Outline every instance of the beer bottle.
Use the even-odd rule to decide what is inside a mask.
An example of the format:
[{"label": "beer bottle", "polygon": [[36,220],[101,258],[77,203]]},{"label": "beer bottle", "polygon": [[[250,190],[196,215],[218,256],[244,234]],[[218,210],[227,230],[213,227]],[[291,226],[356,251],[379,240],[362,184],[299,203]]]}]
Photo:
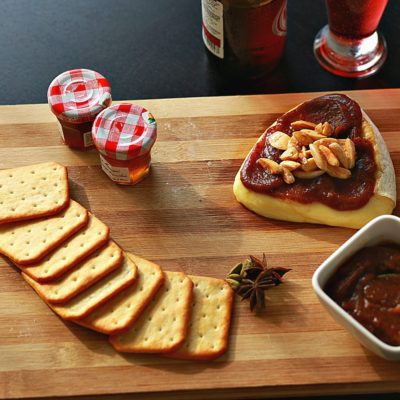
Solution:
[{"label": "beer bottle", "polygon": [[283,53],[286,35],[287,0],[202,0],[202,34],[204,43],[213,63],[217,64],[222,73],[231,77],[258,78],[270,72],[278,63]]}]

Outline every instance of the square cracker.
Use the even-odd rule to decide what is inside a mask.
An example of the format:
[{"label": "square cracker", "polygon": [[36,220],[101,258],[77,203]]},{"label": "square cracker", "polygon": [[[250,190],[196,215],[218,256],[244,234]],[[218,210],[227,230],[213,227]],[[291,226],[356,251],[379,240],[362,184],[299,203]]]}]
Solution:
[{"label": "square cracker", "polygon": [[128,329],[140,316],[144,309],[164,283],[164,274],[162,270],[158,265],[130,253],[126,253],[134,261],[138,268],[139,273],[137,283],[129,287],[99,307],[83,319],[74,321],[91,329],[110,335],[120,333]]},{"label": "square cracker", "polygon": [[108,244],[102,247],[65,274],[55,281],[50,283],[41,284],[35,281],[31,283],[35,290],[46,302],[55,304],[64,303],[74,297],[87,288],[94,284],[104,276],[120,266],[123,255],[122,251],[113,241],[109,241]]},{"label": "square cracker", "polygon": [[36,262],[43,257],[73,234],[86,225],[88,221],[88,211],[76,202],[71,200],[69,206],[58,214],[54,216],[39,219],[35,220],[9,224],[0,225],[0,252],[8,257],[16,264],[27,264]]},{"label": "square cracker", "polygon": [[59,247],[54,250],[44,258],[38,262],[27,266],[21,265],[17,265],[22,271],[40,283],[48,282],[54,280],[70,269],[106,243],[109,237],[109,228],[93,215],[89,213],[89,220],[87,226],[76,233],[68,239]]},{"label": "square cracker", "polygon": [[[59,305],[54,305],[47,303],[61,318],[70,320],[72,319],[83,318],[93,310],[101,305],[109,299],[130,285],[134,283],[137,278],[138,272],[136,265],[126,256],[124,256],[121,266],[84,291],[66,303]],[[24,279],[35,289],[33,280],[28,275],[23,275]]]},{"label": "square cracker", "polygon": [[168,354],[168,357],[174,358],[194,360],[210,360],[221,356],[227,349],[234,293],[230,286],[223,280],[213,278],[198,276],[190,276],[194,284],[194,292],[188,336],[184,344],[175,352]]},{"label": "square cracker", "polygon": [[125,333],[118,335],[110,336],[110,342],[117,351],[124,352],[149,353],[165,353],[173,351],[179,348],[183,343],[186,337],[188,328],[193,290],[193,284],[186,274],[179,272],[173,272],[165,271],[165,280],[164,285],[159,291],[134,325]]},{"label": "square cracker", "polygon": [[9,169],[0,171],[0,224],[18,221],[56,214],[67,206],[69,201],[67,170],[64,166],[54,162],[48,162],[39,164]]}]

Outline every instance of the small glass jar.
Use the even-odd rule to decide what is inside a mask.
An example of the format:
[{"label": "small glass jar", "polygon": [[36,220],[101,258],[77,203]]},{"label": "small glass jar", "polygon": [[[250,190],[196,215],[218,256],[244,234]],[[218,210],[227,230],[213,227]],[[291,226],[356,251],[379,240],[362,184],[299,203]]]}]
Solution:
[{"label": "small glass jar", "polygon": [[86,69],[74,69],[61,74],[54,79],[50,85],[48,91],[48,102],[51,109],[58,121],[60,133],[64,143],[72,148],[83,150],[93,148],[92,134],[91,133],[94,120],[99,113],[111,104],[111,88],[107,79],[97,72]]},{"label": "small glass jar", "polygon": [[151,158],[151,150],[155,142],[157,135],[157,127],[156,122],[152,114],[142,107],[128,103],[122,103],[108,108],[102,111],[95,119],[92,130],[92,136],[94,144],[100,154],[101,165],[104,172],[108,175],[110,179],[116,183],[124,185],[134,185],[144,178],[149,173]]}]

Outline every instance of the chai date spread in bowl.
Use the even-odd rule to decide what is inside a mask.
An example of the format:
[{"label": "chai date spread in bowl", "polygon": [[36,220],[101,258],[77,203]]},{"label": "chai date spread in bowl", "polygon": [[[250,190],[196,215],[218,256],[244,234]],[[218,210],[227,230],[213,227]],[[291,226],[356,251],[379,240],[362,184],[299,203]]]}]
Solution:
[{"label": "chai date spread in bowl", "polygon": [[330,277],[323,289],[325,293],[368,330],[385,343],[394,346],[400,346],[400,245],[393,243],[383,243],[376,245],[362,248],[336,270],[334,274]]}]

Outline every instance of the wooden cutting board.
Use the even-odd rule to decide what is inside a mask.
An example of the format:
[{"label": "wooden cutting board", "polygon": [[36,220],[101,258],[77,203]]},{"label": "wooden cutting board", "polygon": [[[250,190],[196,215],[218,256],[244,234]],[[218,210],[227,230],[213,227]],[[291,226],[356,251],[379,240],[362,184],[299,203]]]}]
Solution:
[{"label": "wooden cutting board", "polygon": [[[154,149],[151,175],[135,187],[121,187],[112,183],[101,170],[97,153],[73,151],[61,143],[55,119],[46,105],[0,106],[0,169],[53,160],[68,166],[72,196],[110,226],[113,238],[124,248],[158,263],[166,269],[224,278],[231,267],[251,254],[260,256],[266,252],[270,266],[292,267],[285,284],[268,292],[267,309],[257,315],[251,314],[247,303],[236,301],[228,353],[217,361],[206,363],[177,361],[156,356],[118,354],[109,345],[105,336],[61,320],[51,312],[6,260],[0,257],[0,398],[101,395],[109,400],[111,394],[119,394],[118,399],[135,392],[136,397],[201,398],[221,398],[291,396],[400,391],[400,369],[398,364],[381,359],[364,349],[346,332],[336,324],[319,303],[311,288],[311,276],[320,263],[353,234],[353,230],[267,220],[249,212],[235,201],[231,188],[234,177],[243,159],[259,135],[279,115],[299,103],[318,95],[314,93],[137,101],[151,110],[158,120],[159,136]],[[400,90],[380,90],[347,93],[365,109],[380,129],[388,145],[398,176],[400,165]]]}]

